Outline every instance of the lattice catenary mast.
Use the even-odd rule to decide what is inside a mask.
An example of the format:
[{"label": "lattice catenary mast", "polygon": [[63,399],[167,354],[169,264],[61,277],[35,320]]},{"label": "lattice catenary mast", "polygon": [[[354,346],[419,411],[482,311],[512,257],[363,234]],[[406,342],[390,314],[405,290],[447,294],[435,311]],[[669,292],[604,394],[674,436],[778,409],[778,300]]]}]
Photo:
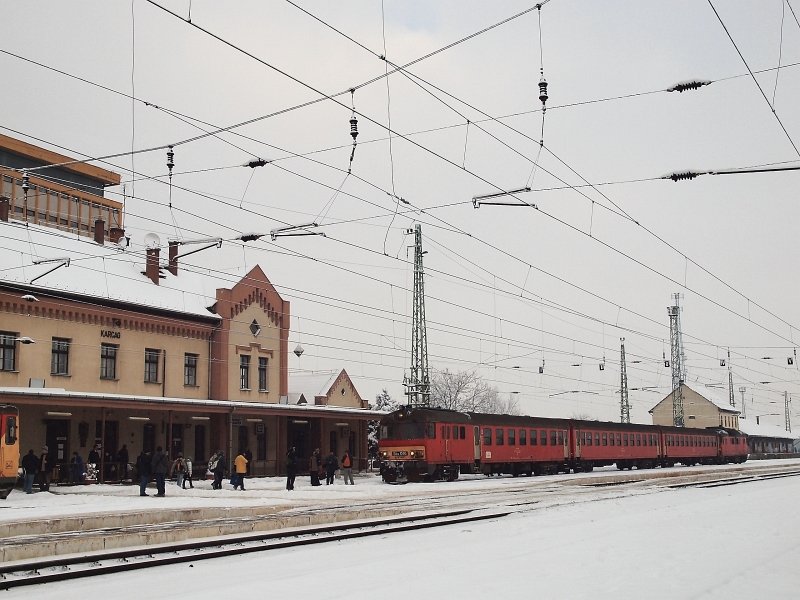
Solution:
[{"label": "lattice catenary mast", "polygon": [[[425,303],[423,269],[423,259],[421,225],[415,224],[413,231],[415,237],[414,252],[414,276],[413,299],[412,332],[412,349],[410,373],[403,383],[406,387],[407,404],[413,406],[429,406],[430,398],[430,384],[428,364],[427,341],[425,317]],[[413,230],[408,230],[409,234]]]},{"label": "lattice catenary mast", "polygon": [[620,374],[621,378],[620,397],[621,423],[630,423],[630,409],[628,389],[628,383],[626,366],[625,349],[624,343],[625,339],[624,337],[620,339],[621,343]]},{"label": "lattice catenary mast", "polygon": [[673,294],[674,304],[667,308],[670,321],[671,369],[672,374],[673,418],[673,425],[679,427],[685,426],[682,390],[682,384],[684,383],[686,374],[684,364],[684,359],[680,321],[679,293]]}]

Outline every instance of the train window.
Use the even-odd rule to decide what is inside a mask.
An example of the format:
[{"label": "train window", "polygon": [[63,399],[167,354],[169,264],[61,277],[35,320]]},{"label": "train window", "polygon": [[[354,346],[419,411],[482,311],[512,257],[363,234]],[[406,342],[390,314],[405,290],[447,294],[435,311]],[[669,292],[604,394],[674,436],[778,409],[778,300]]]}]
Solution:
[{"label": "train window", "polygon": [[594,435],[595,441],[595,445],[598,446],[600,445],[600,433],[595,433],[595,437]]},{"label": "train window", "polygon": [[651,434],[651,446],[656,446],[656,438],[655,434]]},{"label": "train window", "polygon": [[557,434],[558,445],[564,445],[565,433],[564,431],[558,431]]},{"label": "train window", "polygon": [[441,427],[441,437],[444,439],[446,439],[445,433],[445,427],[443,424]]},{"label": "train window", "polygon": [[530,430],[530,441],[532,446],[538,445],[537,444],[537,436],[538,438],[537,430]]},{"label": "train window", "polygon": [[611,446],[615,446],[615,436],[612,432],[610,435],[609,433],[609,443]]},{"label": "train window", "polygon": [[9,415],[6,419],[6,423],[5,440],[6,445],[11,445],[16,443],[17,439],[17,423],[16,416]]},{"label": "train window", "polygon": [[557,445],[557,434],[555,430],[551,430],[550,433],[550,445],[555,446]]},{"label": "train window", "polygon": [[492,430],[489,428],[484,428],[483,433],[484,431],[484,445],[492,445]]},{"label": "train window", "polygon": [[628,435],[629,434],[625,433],[622,438],[622,445],[624,446],[628,446]]},{"label": "train window", "polygon": [[459,431],[460,429],[460,439],[466,439],[466,433],[465,426],[460,426]]},{"label": "train window", "polygon": [[509,429],[507,432],[508,445],[512,446],[516,445],[516,430],[514,429]]},{"label": "train window", "polygon": [[618,433],[616,435],[616,445],[619,446],[621,445],[621,435],[622,434]]},{"label": "train window", "polygon": [[497,445],[504,445],[504,431],[502,428],[498,428],[495,430],[496,444]]},{"label": "train window", "polygon": [[641,446],[641,434],[636,434],[636,444],[637,446]]},{"label": "train window", "polygon": [[523,446],[527,445],[527,439],[526,435],[528,431],[524,429],[520,429],[519,432],[519,445]]},{"label": "train window", "polygon": [[541,430],[540,433],[540,445],[545,446],[547,445],[547,431],[545,430]]},{"label": "train window", "polygon": [[608,437],[606,432],[602,433],[602,444],[603,446],[607,446],[608,444]]},{"label": "train window", "polygon": [[427,433],[426,437],[429,439],[436,439],[436,431],[435,424],[433,423],[429,423],[427,429]]},{"label": "train window", "polygon": [[585,445],[590,446],[592,445],[592,436],[591,432],[586,432],[585,434],[584,443]]}]

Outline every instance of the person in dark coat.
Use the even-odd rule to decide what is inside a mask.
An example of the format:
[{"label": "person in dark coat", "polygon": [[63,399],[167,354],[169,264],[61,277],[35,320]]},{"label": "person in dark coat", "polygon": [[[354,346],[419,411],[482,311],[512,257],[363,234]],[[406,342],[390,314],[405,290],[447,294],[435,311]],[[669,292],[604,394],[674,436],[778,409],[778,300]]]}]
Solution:
[{"label": "person in dark coat", "polygon": [[325,461],[326,477],[326,485],[334,484],[334,478],[336,470],[339,468],[338,460],[333,452],[329,452],[331,453],[326,457]]},{"label": "person in dark coat", "polygon": [[165,478],[170,466],[168,457],[163,451],[161,446],[158,445],[152,459],[152,469],[153,475],[156,481],[157,491],[156,497],[165,497]]},{"label": "person in dark coat", "polygon": [[77,451],[74,451],[70,463],[70,483],[84,483],[84,465],[82,457],[78,453]]},{"label": "person in dark coat", "polygon": [[248,447],[243,454],[247,461],[247,469],[246,473],[247,479],[251,477],[253,454]]},{"label": "person in dark coat", "polygon": [[39,459],[39,463],[38,474],[40,491],[49,491],[50,481],[50,471],[51,467],[49,459],[49,453],[48,448],[45,444],[42,449]]},{"label": "person in dark coat", "polygon": [[287,453],[287,476],[286,489],[289,491],[293,490],[297,471],[297,458],[295,446],[292,446]]},{"label": "person in dark coat", "polygon": [[[214,479],[212,483],[212,489],[221,489],[225,470],[225,457],[222,450],[218,450],[214,457],[209,462],[209,470],[211,470],[214,475]],[[211,466],[215,459],[216,463]]]},{"label": "person in dark coat", "polygon": [[127,479],[128,475],[128,471],[129,455],[128,450],[126,444],[123,444],[116,456],[116,461],[118,464],[118,471],[120,479]]},{"label": "person in dark coat", "polygon": [[22,458],[21,465],[25,472],[24,489],[25,493],[29,494],[33,493],[32,487],[38,471],[39,462],[35,454],[33,449],[30,449],[28,453]]},{"label": "person in dark coat", "polygon": [[322,469],[321,462],[320,451],[317,447],[313,452],[310,461],[309,468],[311,484],[313,486],[320,486],[320,474]]},{"label": "person in dark coat", "polygon": [[139,478],[140,496],[148,496],[146,489],[152,474],[152,458],[149,452],[143,450],[137,458],[136,465],[137,473]]}]

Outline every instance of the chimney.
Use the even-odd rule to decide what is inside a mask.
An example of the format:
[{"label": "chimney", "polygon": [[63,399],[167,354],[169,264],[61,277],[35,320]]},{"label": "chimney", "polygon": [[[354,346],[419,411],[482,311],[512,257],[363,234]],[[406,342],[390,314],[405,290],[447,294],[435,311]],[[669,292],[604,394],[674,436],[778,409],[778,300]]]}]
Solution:
[{"label": "chimney", "polygon": [[169,241],[169,258],[168,269],[173,275],[177,276],[178,272],[178,263],[177,259],[178,253],[178,242],[173,240],[174,241]]},{"label": "chimney", "polygon": [[104,245],[105,237],[105,222],[101,219],[96,219],[94,226],[94,241],[100,245]]},{"label": "chimney", "polygon": [[8,222],[9,218],[9,199],[6,197],[0,197],[0,221],[4,222]]},{"label": "chimney", "polygon": [[148,248],[146,251],[146,269],[145,274],[154,284],[159,285],[160,274],[159,273],[159,260],[160,248]]},{"label": "chimney", "polygon": [[119,227],[111,227],[109,234],[109,239],[112,243],[116,243],[120,241],[124,235],[124,229]]}]

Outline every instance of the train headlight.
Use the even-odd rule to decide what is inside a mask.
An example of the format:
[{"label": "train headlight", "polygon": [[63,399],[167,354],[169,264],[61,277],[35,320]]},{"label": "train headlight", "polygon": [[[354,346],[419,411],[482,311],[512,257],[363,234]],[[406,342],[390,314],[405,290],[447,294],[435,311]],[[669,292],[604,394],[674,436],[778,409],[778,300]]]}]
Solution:
[{"label": "train headlight", "polygon": [[380,456],[385,459],[388,458],[388,451],[383,450],[380,452]]}]

